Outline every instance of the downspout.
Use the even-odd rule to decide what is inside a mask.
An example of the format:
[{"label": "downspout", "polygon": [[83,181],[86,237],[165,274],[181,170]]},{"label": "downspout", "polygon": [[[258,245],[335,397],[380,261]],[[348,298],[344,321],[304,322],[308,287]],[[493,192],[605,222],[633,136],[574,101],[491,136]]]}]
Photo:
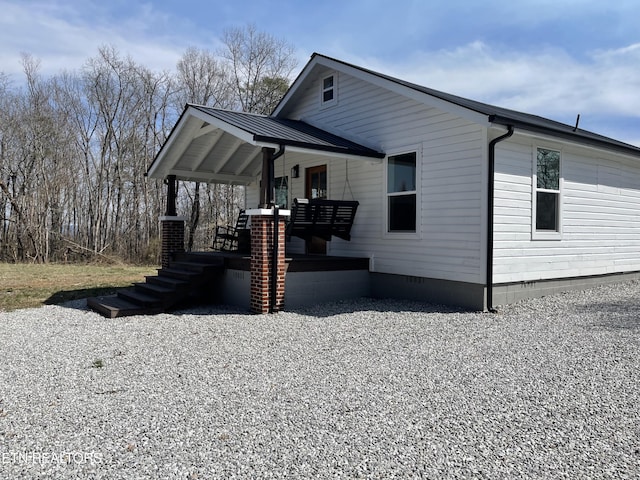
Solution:
[{"label": "downspout", "polygon": [[270,303],[269,313],[274,313],[277,301],[277,288],[278,266],[279,244],[279,207],[275,203],[275,199],[274,190],[275,186],[274,177],[274,161],[285,153],[285,146],[281,144],[279,150],[272,155],[270,165],[270,203],[273,207],[273,244],[272,251],[271,274]]},{"label": "downspout", "polygon": [[[495,313],[496,311],[493,307],[493,270],[494,216],[494,202],[495,160],[495,148],[496,144],[511,137],[514,132],[514,127],[509,124],[507,133],[494,139],[489,143],[488,150],[489,163],[488,182],[488,215],[487,236],[486,291],[486,302],[488,311]],[[494,121],[491,116],[488,121]]]},{"label": "downspout", "polygon": [[276,152],[272,147],[262,147],[262,169],[259,208],[269,208],[273,206],[274,200],[274,161],[285,153],[285,145],[280,145],[279,150]]},{"label": "downspout", "polygon": [[275,160],[276,160],[285,153],[285,145],[280,145],[278,150],[271,156],[269,168],[269,206],[272,207],[275,202]]},{"label": "downspout", "polygon": [[279,244],[279,209],[278,205],[274,205],[273,210],[273,238],[274,236],[273,245],[271,269],[270,304],[269,313],[274,313],[277,301],[277,286],[278,266]]}]

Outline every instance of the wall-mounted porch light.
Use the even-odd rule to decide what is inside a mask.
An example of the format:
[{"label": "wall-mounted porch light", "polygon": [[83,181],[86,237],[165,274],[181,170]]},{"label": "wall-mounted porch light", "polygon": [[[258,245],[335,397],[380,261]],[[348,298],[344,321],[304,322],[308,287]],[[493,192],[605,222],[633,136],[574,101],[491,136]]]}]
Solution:
[{"label": "wall-mounted porch light", "polygon": [[299,178],[299,165],[297,164],[291,168],[291,178]]}]

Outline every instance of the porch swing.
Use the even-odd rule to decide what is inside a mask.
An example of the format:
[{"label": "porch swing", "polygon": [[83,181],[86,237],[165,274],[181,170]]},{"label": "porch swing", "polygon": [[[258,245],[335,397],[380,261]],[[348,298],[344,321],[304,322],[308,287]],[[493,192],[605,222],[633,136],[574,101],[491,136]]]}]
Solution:
[{"label": "porch swing", "polygon": [[[301,198],[294,198],[291,210],[290,220],[286,229],[287,240],[294,236],[309,242],[313,236],[318,237],[330,242],[333,236],[347,241],[351,241],[351,231],[359,202],[354,199],[349,180],[347,159],[346,167],[345,184],[343,190],[342,200],[335,200],[320,198],[311,199]],[[348,186],[353,200],[343,200]]]}]

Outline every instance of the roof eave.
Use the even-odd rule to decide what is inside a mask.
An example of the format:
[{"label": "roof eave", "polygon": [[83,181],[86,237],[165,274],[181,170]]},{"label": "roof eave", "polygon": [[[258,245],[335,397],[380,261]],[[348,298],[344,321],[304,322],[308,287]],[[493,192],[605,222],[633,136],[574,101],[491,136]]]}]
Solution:
[{"label": "roof eave", "polygon": [[640,148],[630,145],[623,144],[622,142],[613,142],[603,138],[601,139],[582,134],[580,130],[572,133],[562,129],[542,126],[509,117],[494,114],[489,116],[489,123],[506,126],[510,126],[533,133],[547,135],[581,144],[635,156],[640,158]]},{"label": "roof eave", "polygon": [[268,136],[254,135],[253,139],[254,139],[256,145],[261,145],[268,144],[264,146],[281,145],[297,148],[300,151],[318,151],[337,154],[338,156],[342,155],[352,157],[358,157],[376,159],[381,159],[385,157],[384,153],[373,150],[348,149],[350,148],[328,145],[314,145],[304,142],[300,142],[288,140],[284,141],[280,139]]},{"label": "roof eave", "polygon": [[312,69],[312,64],[316,64],[316,58],[318,54],[314,52],[307,63],[303,68],[298,75],[290,85],[288,89],[273,109],[269,116],[274,117],[278,117],[281,112],[286,106],[289,101],[295,94],[299,85],[303,83],[304,80]]},{"label": "roof eave", "polygon": [[187,116],[186,114],[190,105],[186,104],[180,116],[174,125],[166,139],[163,143],[160,149],[145,172],[145,176],[152,178],[163,178],[160,176],[154,177],[155,172],[162,163],[160,159],[166,155],[177,137],[174,133],[183,128]]}]

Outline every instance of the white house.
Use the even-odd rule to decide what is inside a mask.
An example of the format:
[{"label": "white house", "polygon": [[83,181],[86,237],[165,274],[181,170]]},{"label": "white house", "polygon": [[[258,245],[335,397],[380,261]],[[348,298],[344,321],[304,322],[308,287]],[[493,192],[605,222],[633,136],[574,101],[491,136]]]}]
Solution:
[{"label": "white house", "polygon": [[486,309],[526,297],[637,277],[640,270],[640,148],[554,121],[469,100],[420,86],[315,53],[272,114],[266,117],[189,105],[148,172],[150,177],[246,184],[247,208],[268,207],[269,189],[275,179],[275,201],[289,209],[294,198],[319,197],[360,202],[349,241],[341,240],[306,242],[293,238],[287,245],[288,254],[314,252],[328,256],[368,258],[367,286],[358,292],[376,296],[405,297]]}]

